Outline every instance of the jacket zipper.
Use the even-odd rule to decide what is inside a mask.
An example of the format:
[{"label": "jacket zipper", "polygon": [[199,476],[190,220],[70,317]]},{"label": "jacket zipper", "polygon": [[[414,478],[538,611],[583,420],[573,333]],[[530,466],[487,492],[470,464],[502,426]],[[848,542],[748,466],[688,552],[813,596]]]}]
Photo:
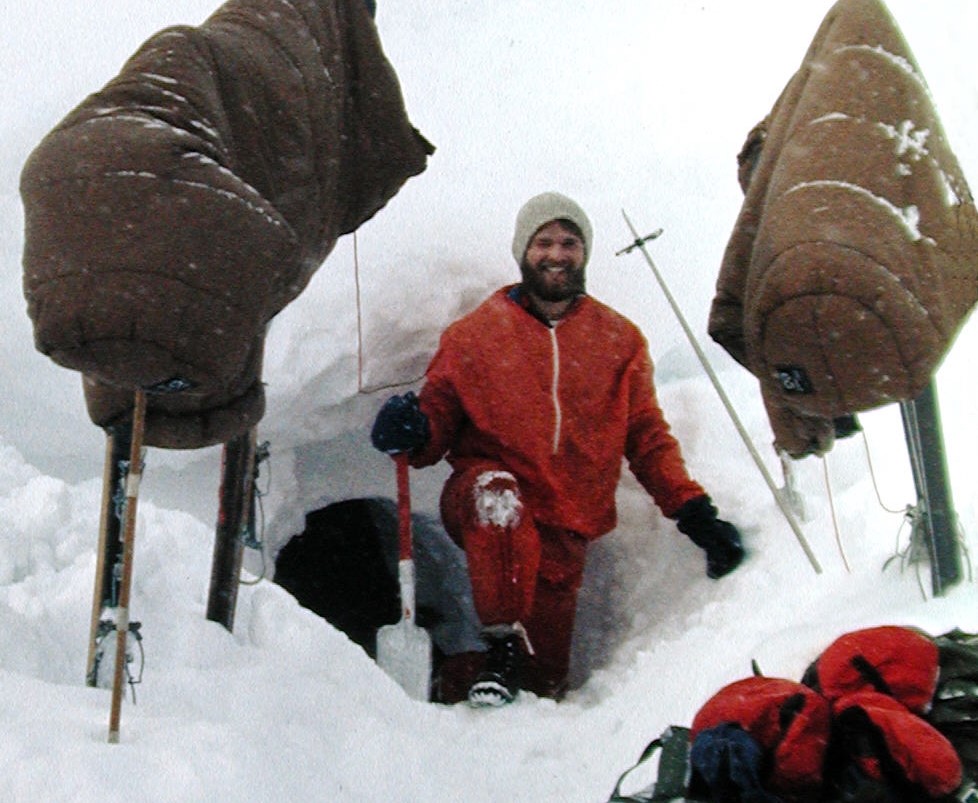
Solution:
[{"label": "jacket zipper", "polygon": [[552,346],[553,363],[552,368],[552,382],[551,391],[555,417],[555,423],[552,444],[552,454],[557,455],[559,450],[562,419],[562,412],[559,397],[559,347],[556,332],[557,323],[553,323],[549,328]]}]

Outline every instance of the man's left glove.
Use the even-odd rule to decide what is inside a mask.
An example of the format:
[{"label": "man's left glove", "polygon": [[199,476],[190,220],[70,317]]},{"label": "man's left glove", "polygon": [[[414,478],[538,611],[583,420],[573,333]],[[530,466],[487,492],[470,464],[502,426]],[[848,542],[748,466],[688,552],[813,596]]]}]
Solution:
[{"label": "man's left glove", "polygon": [[415,392],[408,392],[402,396],[392,396],[383,405],[376,418],[371,431],[371,441],[374,447],[380,451],[390,454],[409,452],[424,445],[430,439],[430,425],[427,417],[421,410]]},{"label": "man's left glove", "polygon": [[717,517],[717,510],[708,494],[687,501],[675,515],[678,530],[689,537],[691,541],[706,552],[707,566],[707,576],[716,580],[734,570],[741,562],[745,554],[739,531],[734,525]]}]

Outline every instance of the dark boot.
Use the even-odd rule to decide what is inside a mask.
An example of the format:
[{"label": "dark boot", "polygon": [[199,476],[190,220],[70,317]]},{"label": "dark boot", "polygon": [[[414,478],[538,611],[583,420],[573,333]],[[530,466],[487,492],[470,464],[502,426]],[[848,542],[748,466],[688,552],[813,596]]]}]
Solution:
[{"label": "dark boot", "polygon": [[520,691],[525,654],[524,637],[512,627],[506,626],[487,629],[482,634],[488,646],[485,667],[469,690],[468,697],[469,704],[475,707],[499,707],[512,702]]}]

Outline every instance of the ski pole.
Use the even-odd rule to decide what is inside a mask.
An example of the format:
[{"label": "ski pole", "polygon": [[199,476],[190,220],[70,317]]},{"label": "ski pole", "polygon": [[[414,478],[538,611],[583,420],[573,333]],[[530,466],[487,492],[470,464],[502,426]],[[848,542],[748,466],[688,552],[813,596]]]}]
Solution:
[{"label": "ski pole", "polygon": [[686,335],[704,369],[711,381],[739,434],[773,495],[778,506],[788,522],[795,536],[817,575],[821,574],[822,570],[796,519],[778,490],[771,475],[755,447],[694,334],[651,257],[645,244],[649,240],[658,237],[661,233],[661,229],[646,237],[641,237],[627,214],[622,210],[623,216],[634,238],[633,243],[615,255],[627,253],[637,248],[643,255]]},{"label": "ski pole", "polygon": [[134,402],[129,470],[127,475],[125,489],[126,498],[123,531],[122,573],[120,582],[116,624],[116,636],[117,640],[108,739],[109,743],[118,743],[121,706],[126,666],[126,639],[129,628],[129,604],[132,581],[134,542],[138,495],[142,471],[143,436],[145,427],[146,395],[142,389],[136,389]]}]

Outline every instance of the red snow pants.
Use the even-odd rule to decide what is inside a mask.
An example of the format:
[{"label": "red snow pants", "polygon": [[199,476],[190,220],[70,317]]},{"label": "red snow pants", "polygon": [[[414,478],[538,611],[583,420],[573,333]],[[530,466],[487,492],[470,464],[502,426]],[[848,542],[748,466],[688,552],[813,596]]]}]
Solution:
[{"label": "red snow pants", "polygon": [[[573,532],[538,524],[524,505],[516,479],[500,465],[485,460],[452,475],[446,483],[441,499],[441,516],[447,532],[466,553],[475,609],[483,626],[520,623],[525,627],[533,653],[525,671],[523,687],[541,696],[560,697],[566,689],[577,597],[583,578],[588,540]],[[442,698],[456,696],[447,689],[456,686],[462,700],[469,684],[464,675],[478,673],[478,656],[449,656],[442,668]]]}]

